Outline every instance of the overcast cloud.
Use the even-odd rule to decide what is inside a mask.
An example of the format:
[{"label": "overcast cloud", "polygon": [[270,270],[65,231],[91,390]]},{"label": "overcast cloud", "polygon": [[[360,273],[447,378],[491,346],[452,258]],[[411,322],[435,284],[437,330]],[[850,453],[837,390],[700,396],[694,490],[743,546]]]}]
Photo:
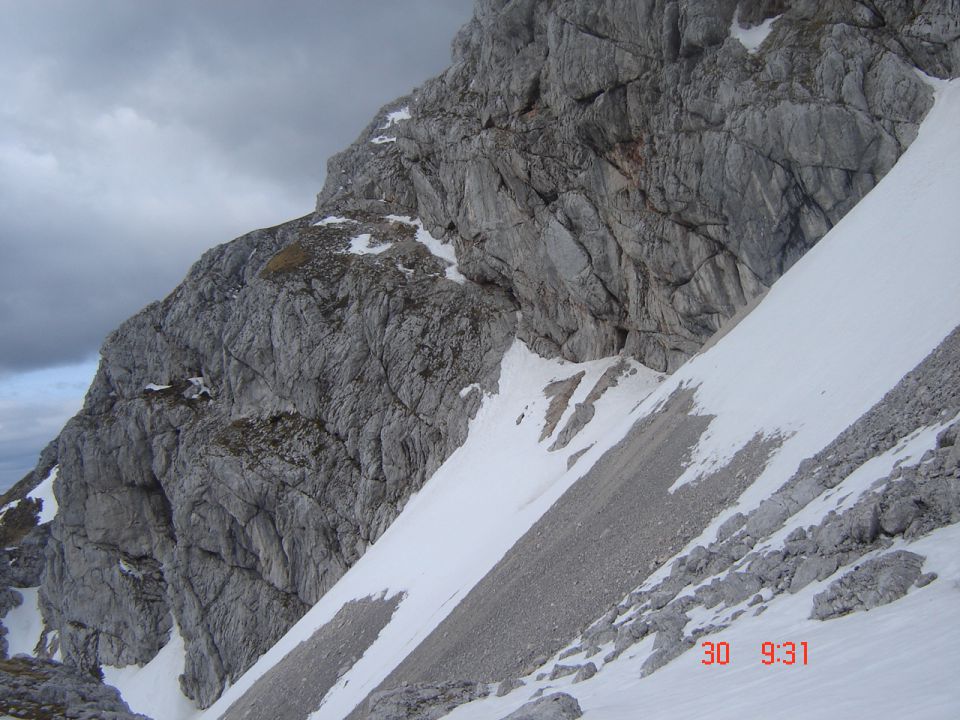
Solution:
[{"label": "overcast cloud", "polygon": [[323,180],[327,158],[350,143],[382,104],[406,92],[447,66],[451,37],[469,16],[473,0],[162,0],[0,0],[0,279],[0,468],[9,460],[12,445],[29,454],[27,439],[9,440],[26,392],[16,403],[2,394],[12,374],[91,360],[107,332],[144,305],[169,293],[203,250],[256,227],[271,225],[309,212]]}]

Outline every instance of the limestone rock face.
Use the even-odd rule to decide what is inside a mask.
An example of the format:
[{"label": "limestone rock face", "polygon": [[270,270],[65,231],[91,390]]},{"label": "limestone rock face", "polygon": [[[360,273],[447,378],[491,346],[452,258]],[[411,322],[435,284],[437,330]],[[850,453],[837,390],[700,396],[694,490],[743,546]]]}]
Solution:
[{"label": "limestone rock face", "polygon": [[[59,632],[64,659],[84,667],[147,662],[164,645],[176,621],[188,647],[183,688],[203,705],[209,704],[322,595],[387,527],[407,499],[462,441],[482,393],[459,391],[472,384],[494,390],[501,356],[513,336],[515,307],[502,291],[448,281],[438,260],[412,239],[410,226],[370,216],[359,221],[319,227],[304,219],[250,234],[207,253],[173,294],[128,321],[105,341],[99,370],[82,411],[66,425],[59,440],[59,503],[41,596],[48,623]],[[381,254],[355,255],[346,250],[357,233],[391,246]]]},{"label": "limestone rock face", "polygon": [[[473,20],[456,37],[451,69],[386,110],[408,105],[412,119],[384,128],[386,114],[379,116],[357,144],[333,160],[319,205],[352,208],[415,205],[430,230],[454,241],[467,277],[506,288],[522,308],[520,336],[540,352],[583,361],[625,350],[656,370],[672,370],[693,353],[735,310],[763,291],[823,235],[885,174],[912,139],[932,97],[916,70],[940,77],[955,74],[958,60],[958,2],[887,1],[873,3],[764,0],[705,2],[698,0],[579,1],[480,0]],[[753,53],[730,33],[736,23],[753,26],[777,16],[766,41]],[[378,144],[369,139],[385,134],[396,141]]]},{"label": "limestone rock face", "polygon": [[[409,497],[463,440],[482,393],[495,389],[500,357],[516,335],[542,354],[584,360],[624,351],[656,369],[675,369],[734,312],[766,288],[872,188],[914,137],[933,94],[916,70],[940,77],[955,75],[960,63],[958,0],[877,0],[872,3],[763,0],[597,0],[479,0],[474,17],[454,41],[453,65],[444,74],[382,109],[352,147],[333,159],[314,215],[244,236],[205,254],[174,293],[125,322],[103,345],[101,366],[81,412],[67,424],[43,465],[60,464],[55,488],[60,510],[52,526],[40,596],[45,618],[68,663],[84,668],[149,662],[177,626],[187,645],[184,692],[206,707],[316,601],[385,530]],[[422,242],[418,229],[390,215],[420,218],[429,233],[454,247],[464,282]],[[776,16],[770,36],[754,52],[730,34],[736,20],[751,27]]]}]

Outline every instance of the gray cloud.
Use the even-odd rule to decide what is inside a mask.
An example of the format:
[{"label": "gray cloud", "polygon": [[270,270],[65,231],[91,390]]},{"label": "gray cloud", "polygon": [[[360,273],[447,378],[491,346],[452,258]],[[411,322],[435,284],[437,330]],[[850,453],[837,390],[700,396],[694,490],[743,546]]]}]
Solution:
[{"label": "gray cloud", "polygon": [[327,158],[350,142],[381,104],[408,91],[447,64],[452,35],[469,16],[471,0],[262,1],[244,0],[141,2],[119,0],[79,3],[68,0],[0,0],[0,63],[0,229],[0,373],[42,367],[89,357],[109,330],[145,304],[168,293],[204,249],[253,228],[273,224],[309,211],[322,182]]}]

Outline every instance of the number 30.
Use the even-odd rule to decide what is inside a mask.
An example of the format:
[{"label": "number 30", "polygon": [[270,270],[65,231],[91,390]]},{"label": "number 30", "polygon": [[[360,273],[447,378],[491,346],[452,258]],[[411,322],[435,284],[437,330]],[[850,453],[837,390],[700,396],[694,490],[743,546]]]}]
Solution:
[{"label": "number 30", "polygon": [[729,643],[725,642],[714,643],[705,640],[702,644],[705,656],[700,662],[705,665],[711,665],[715,663],[721,665],[725,665],[729,663],[730,659],[730,648]]}]

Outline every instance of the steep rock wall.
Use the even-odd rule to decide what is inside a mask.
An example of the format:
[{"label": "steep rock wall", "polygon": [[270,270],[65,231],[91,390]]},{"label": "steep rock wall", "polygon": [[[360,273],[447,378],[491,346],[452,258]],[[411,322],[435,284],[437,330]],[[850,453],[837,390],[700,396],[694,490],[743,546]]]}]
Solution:
[{"label": "steep rock wall", "polygon": [[[912,138],[932,99],[915,71],[948,76],[958,64],[956,2],[829,2],[649,0],[578,2],[573,0],[482,0],[471,23],[456,37],[452,67],[409,99],[412,119],[396,128],[397,143],[377,146],[362,141],[334,160],[319,205],[372,208],[415,203],[431,230],[455,241],[467,277],[507,288],[522,308],[520,335],[541,353],[582,361],[625,350],[656,370],[674,370],[739,307],[760,293],[835,224],[886,173]],[[736,12],[737,26],[775,18],[766,41],[753,53],[731,34]]]}]

